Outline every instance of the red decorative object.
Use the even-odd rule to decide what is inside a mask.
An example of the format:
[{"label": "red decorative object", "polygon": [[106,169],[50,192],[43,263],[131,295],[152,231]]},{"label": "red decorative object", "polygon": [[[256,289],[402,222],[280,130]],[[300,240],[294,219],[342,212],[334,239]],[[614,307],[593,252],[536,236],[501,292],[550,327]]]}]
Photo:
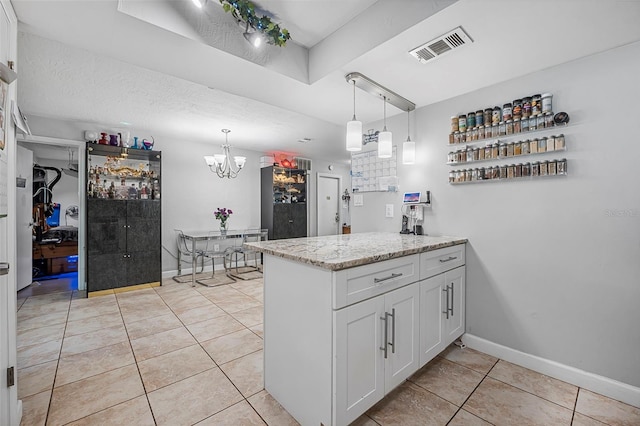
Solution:
[{"label": "red decorative object", "polygon": [[291,168],[292,166],[291,162],[287,159],[283,159],[281,162],[281,166],[285,168]]}]

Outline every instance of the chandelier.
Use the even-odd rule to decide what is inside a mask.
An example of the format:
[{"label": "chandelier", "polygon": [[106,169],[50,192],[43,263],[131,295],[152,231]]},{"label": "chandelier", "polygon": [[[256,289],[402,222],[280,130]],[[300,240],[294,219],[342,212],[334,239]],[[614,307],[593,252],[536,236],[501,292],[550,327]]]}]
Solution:
[{"label": "chandelier", "polygon": [[204,156],[206,163],[212,172],[216,173],[217,176],[221,178],[235,178],[244,166],[247,158],[243,156],[237,156],[231,157],[230,152],[230,146],[228,142],[228,134],[232,131],[228,129],[223,129],[221,130],[225,135],[225,144],[222,145],[223,153],[210,156]]}]

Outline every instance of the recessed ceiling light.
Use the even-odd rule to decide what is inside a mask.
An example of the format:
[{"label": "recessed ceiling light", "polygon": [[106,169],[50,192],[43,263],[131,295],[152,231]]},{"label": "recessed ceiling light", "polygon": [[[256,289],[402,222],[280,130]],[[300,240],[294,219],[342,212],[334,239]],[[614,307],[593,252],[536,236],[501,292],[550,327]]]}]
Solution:
[{"label": "recessed ceiling light", "polygon": [[306,137],[304,138],[298,139],[298,142],[303,143],[307,143],[311,141],[311,138]]},{"label": "recessed ceiling light", "polygon": [[124,121],[121,121],[120,123],[121,125],[130,126],[132,125],[132,123]]}]

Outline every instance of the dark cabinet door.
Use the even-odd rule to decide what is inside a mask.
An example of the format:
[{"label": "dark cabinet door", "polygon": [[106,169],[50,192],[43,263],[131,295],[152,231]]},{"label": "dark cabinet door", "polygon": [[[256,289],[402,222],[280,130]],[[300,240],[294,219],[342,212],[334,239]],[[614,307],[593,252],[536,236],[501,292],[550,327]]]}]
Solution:
[{"label": "dark cabinet door", "polygon": [[126,201],[117,200],[87,199],[87,251],[89,255],[112,253],[124,253],[126,249],[126,218],[127,212]]},{"label": "dark cabinet door", "polygon": [[303,237],[307,236],[307,224],[306,217],[307,219],[306,203],[295,203],[290,205],[291,208],[290,213],[291,220],[290,225],[290,238],[294,238]]},{"label": "dark cabinet door", "polygon": [[161,282],[161,252],[155,248],[150,250],[131,253],[128,259],[127,278],[127,285],[134,285],[155,282]]},{"label": "dark cabinet door", "polygon": [[278,203],[280,204],[273,204],[273,236],[269,238],[278,239],[288,238],[289,231],[290,225],[290,205],[286,204]]},{"label": "dark cabinet door", "polygon": [[110,253],[108,254],[89,255],[87,265],[87,289],[89,292],[116,288],[126,286],[127,284],[127,266],[129,262],[124,253]]},{"label": "dark cabinet door", "polygon": [[273,239],[279,239],[303,237],[307,235],[306,210],[306,203],[295,203],[291,204],[285,203],[273,204],[274,213],[273,220]]},{"label": "dark cabinet door", "polygon": [[127,253],[142,252],[151,250],[158,251],[161,244],[160,226],[160,201],[140,201],[131,201],[127,202],[127,226],[126,247]]}]

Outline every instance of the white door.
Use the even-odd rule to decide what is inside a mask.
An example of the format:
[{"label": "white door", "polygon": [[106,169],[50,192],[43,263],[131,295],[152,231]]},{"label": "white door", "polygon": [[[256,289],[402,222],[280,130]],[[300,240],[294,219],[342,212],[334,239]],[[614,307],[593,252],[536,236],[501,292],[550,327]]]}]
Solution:
[{"label": "white door", "polygon": [[340,195],[341,177],[339,176],[318,173],[317,186],[317,236],[334,235],[339,234],[340,220]]},{"label": "white door", "polygon": [[384,396],[384,355],[381,347],[384,340],[384,296],[379,296],[342,309],[335,312],[335,365],[337,382],[335,383],[334,398],[335,415],[334,424],[346,425],[352,422]]},{"label": "white door", "polygon": [[16,215],[17,261],[16,270],[18,291],[32,283],[32,249],[33,245],[32,240],[33,176],[33,151],[17,145],[16,174],[18,178],[24,179],[24,186],[16,186]]},{"label": "white door", "polygon": [[443,291],[445,280],[445,274],[440,274],[420,282],[420,366],[424,365],[432,359],[444,349],[442,334],[442,324],[444,313],[443,304],[447,293]]},{"label": "white door", "polygon": [[400,384],[419,368],[419,360],[420,356],[419,347],[419,285],[415,283],[390,292],[385,295],[385,312],[388,316],[387,326],[388,330],[388,352],[385,369],[385,395]]},{"label": "white door", "polygon": [[465,325],[465,267],[462,266],[445,273],[445,286],[450,289],[448,294],[449,300],[449,317],[446,321],[445,334],[445,340],[447,344],[452,342],[464,333]]}]

